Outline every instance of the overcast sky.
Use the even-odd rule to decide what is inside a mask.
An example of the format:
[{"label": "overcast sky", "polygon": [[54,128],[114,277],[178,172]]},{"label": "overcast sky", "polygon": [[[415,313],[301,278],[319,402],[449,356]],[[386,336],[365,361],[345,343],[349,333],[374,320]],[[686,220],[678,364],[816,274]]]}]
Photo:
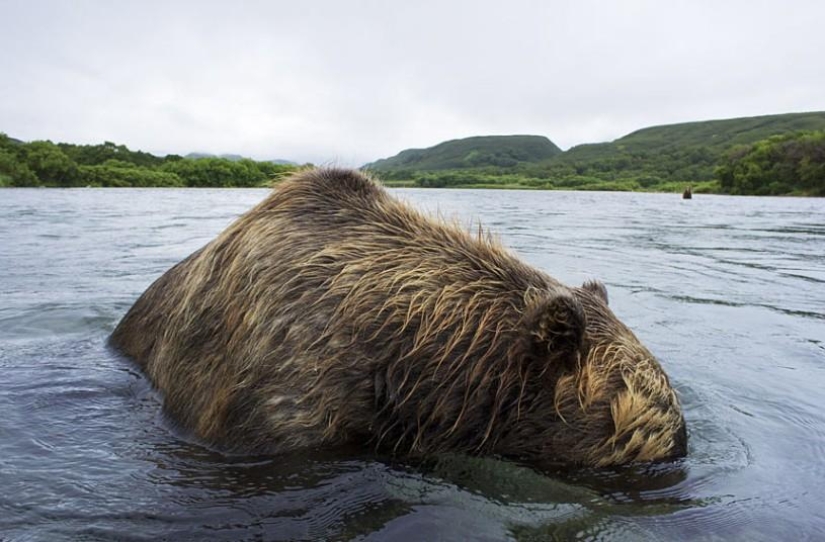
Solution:
[{"label": "overcast sky", "polygon": [[423,1],[162,1],[0,0],[0,132],[28,141],[38,139],[78,143],[112,141],[157,154],[203,152],[243,154],[258,159],[283,158],[320,164],[358,165],[413,147],[427,147],[448,139],[487,134],[541,134],[565,149],[581,143],[611,140],[645,126],[700,120],[825,109],[825,0],[642,1],[523,0]]}]

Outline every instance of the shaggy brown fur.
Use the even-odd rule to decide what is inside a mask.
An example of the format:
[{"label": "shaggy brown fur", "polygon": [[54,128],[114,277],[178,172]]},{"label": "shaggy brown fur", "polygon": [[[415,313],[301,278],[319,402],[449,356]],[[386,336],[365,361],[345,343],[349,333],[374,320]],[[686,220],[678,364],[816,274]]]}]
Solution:
[{"label": "shaggy brown fur", "polygon": [[145,292],[114,331],[112,342],[138,362],[165,398],[165,408],[174,419],[206,441],[233,450],[280,451],[298,447],[362,443],[407,453],[457,452],[499,455],[549,464],[612,465],[682,456],[686,449],[685,425],[677,397],[656,360],[607,307],[607,292],[599,282],[572,289],[518,260],[487,234],[470,235],[458,226],[429,219],[392,197],[369,178],[352,170],[308,170],[282,182],[267,199],[235,222],[216,239],[166,273]]}]

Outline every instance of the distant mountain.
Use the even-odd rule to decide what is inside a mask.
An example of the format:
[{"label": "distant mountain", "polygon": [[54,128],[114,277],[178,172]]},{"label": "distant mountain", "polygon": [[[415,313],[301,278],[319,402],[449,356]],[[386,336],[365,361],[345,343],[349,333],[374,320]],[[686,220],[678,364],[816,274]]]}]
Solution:
[{"label": "distant mountain", "polygon": [[236,154],[223,154],[217,155],[212,153],[190,152],[183,157],[189,159],[212,158],[221,158],[226,159],[232,161],[237,161],[241,160],[245,158],[244,156]]},{"label": "distant mountain", "polygon": [[[235,154],[222,154],[218,155],[206,153],[193,152],[185,155],[185,158],[193,159],[204,158],[221,158],[233,161],[237,161],[248,158],[241,155]],[[265,161],[279,165],[299,165],[295,162],[282,159],[274,159]]]},{"label": "distant mountain", "polygon": [[544,136],[528,135],[507,135],[505,136],[479,136],[447,141],[426,149],[407,149],[392,157],[375,161],[363,167],[377,171],[406,170],[425,171],[451,169],[472,168],[489,166],[510,167],[522,163],[540,162],[563,152],[554,143]]},{"label": "distant mountain", "polygon": [[273,159],[269,160],[266,160],[269,162],[278,165],[287,165],[296,166],[301,165],[298,163],[293,161],[281,159]]}]

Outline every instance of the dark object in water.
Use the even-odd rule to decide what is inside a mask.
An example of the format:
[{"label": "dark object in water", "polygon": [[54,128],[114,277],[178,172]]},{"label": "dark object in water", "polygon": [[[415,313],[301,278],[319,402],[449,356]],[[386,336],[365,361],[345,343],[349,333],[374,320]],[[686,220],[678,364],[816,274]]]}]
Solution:
[{"label": "dark object in water", "polygon": [[369,177],[354,170],[324,169],[303,171],[280,183],[270,196],[227,228],[217,238],[165,273],[142,295],[113,332],[112,343],[136,361],[164,396],[164,408],[172,418],[210,444],[235,451],[276,452],[299,448],[355,444],[415,455],[448,452],[516,458],[540,464],[607,466],[685,456],[687,437],[684,419],[675,391],[656,359],[609,309],[606,287],[597,281],[571,288],[522,262],[487,234],[472,235],[456,225],[429,218],[394,198]]},{"label": "dark object in water", "polygon": [[683,199],[692,199],[692,190],[690,186],[687,186],[684,191],[682,195]]}]

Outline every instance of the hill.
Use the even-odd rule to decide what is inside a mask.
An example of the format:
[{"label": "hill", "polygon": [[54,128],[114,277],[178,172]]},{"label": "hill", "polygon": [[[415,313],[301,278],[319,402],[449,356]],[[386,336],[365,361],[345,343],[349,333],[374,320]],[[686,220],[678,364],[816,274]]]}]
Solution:
[{"label": "hill", "polygon": [[[554,188],[594,190],[641,190],[680,191],[689,183],[698,192],[725,192],[715,174],[730,153],[773,137],[810,132],[825,131],[825,112],[810,112],[695,122],[642,128],[611,142],[578,145],[565,152],[555,152],[543,159],[475,162],[466,158],[474,141],[487,139],[484,150],[485,156],[500,156],[507,153],[504,147],[495,147],[502,140],[495,138],[471,138],[443,143],[429,149],[404,151],[392,158],[368,165],[390,183],[428,187],[464,186]],[[445,159],[446,150],[452,150],[449,160]]]},{"label": "hill", "polygon": [[585,144],[573,147],[564,153],[564,158],[569,160],[602,158],[621,153],[638,153],[667,152],[689,148],[702,147],[716,154],[737,145],[751,144],[772,136],[802,131],[825,130],[825,112],[809,112],[693,122],[649,127],[638,130],[609,143]]},{"label": "hill", "polygon": [[572,182],[568,186],[574,189],[592,182],[634,182],[637,188],[648,189],[673,183],[707,183],[713,181],[715,169],[726,154],[738,146],[749,145],[774,136],[807,131],[825,130],[825,112],[812,112],[705,121],[650,127],[638,130],[609,143],[578,145],[548,161],[529,173],[539,177]]},{"label": "hill", "polygon": [[394,156],[368,164],[364,168],[379,171],[408,170],[425,171],[483,167],[487,166],[504,167],[511,167],[521,163],[540,162],[563,152],[546,137],[531,135],[509,135],[505,136],[480,136],[447,141],[426,149],[407,149]]}]

